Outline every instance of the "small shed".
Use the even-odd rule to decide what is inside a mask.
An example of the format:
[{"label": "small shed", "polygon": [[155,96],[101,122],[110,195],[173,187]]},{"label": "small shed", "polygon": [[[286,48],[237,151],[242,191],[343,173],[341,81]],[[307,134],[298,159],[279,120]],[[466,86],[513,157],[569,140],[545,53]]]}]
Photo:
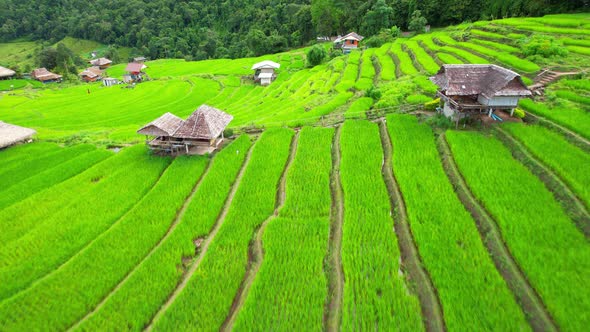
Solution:
[{"label": "small shed", "polygon": [[216,150],[224,140],[223,133],[226,127],[234,117],[222,111],[207,105],[202,105],[196,111],[191,114],[187,120],[183,120],[176,116],[170,113],[165,114],[141,128],[137,132],[146,136],[146,142],[151,150],[161,152],[173,154],[201,154],[210,153]]},{"label": "small shed", "polygon": [[94,66],[86,69],[79,74],[79,75],[83,81],[88,82],[94,82],[100,80],[102,77],[102,71],[98,66]]},{"label": "small shed", "polygon": [[350,53],[353,49],[357,49],[359,47],[360,43],[364,38],[364,37],[360,35],[355,32],[351,32],[347,34],[347,35],[339,37],[334,41],[335,44],[335,48],[341,48],[344,54],[346,54]]},{"label": "small shed", "polygon": [[488,113],[491,117],[494,110],[508,110],[512,116],[520,99],[532,96],[531,92],[524,83],[520,75],[515,72],[493,64],[465,64],[455,65],[447,64],[442,66],[437,74],[429,79],[438,86],[438,95],[445,106],[440,111],[458,123],[459,119],[467,117],[473,114],[483,114]]},{"label": "small shed", "polygon": [[119,84],[119,83],[118,79],[109,77],[105,77],[107,78],[103,78],[102,83],[103,81],[103,85],[108,87],[111,86]]},{"label": "small shed", "polygon": [[101,58],[90,60],[89,63],[94,66],[96,66],[103,70],[111,66],[112,62],[112,61],[106,58],[102,57]]},{"label": "small shed", "polygon": [[146,65],[142,63],[132,62],[126,66],[125,71],[128,73],[123,76],[124,83],[128,83],[141,82],[146,79],[147,79],[147,76],[144,71],[147,67]]},{"label": "small shed", "polygon": [[35,130],[29,128],[21,127],[16,125],[10,124],[0,121],[0,149],[4,148],[23,141],[30,139],[36,132]]},{"label": "small shed", "polygon": [[253,65],[251,69],[255,71],[254,76],[254,81],[259,84],[263,86],[269,85],[276,79],[277,75],[276,70],[280,68],[280,64],[269,60],[264,61],[260,62]]},{"label": "small shed", "polygon": [[62,75],[60,75],[53,73],[49,71],[45,68],[37,68],[36,70],[35,68],[31,74],[32,78],[39,81],[43,83],[60,82],[61,82],[62,79]]},{"label": "small shed", "polygon": [[13,78],[15,76],[16,72],[10,69],[0,66],[0,80],[4,80]]}]

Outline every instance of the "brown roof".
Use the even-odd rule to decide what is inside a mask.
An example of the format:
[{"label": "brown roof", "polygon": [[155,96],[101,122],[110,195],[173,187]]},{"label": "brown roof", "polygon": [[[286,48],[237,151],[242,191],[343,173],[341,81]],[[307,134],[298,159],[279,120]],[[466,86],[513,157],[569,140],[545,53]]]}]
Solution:
[{"label": "brown roof", "polygon": [[100,58],[88,61],[93,65],[96,66],[102,66],[107,65],[112,63],[112,61],[106,58],[102,57],[103,58]]},{"label": "brown roof", "polygon": [[0,77],[10,77],[15,75],[16,73],[16,72],[10,69],[0,66]]},{"label": "brown roof", "polygon": [[530,96],[531,92],[523,82],[520,75],[508,69],[496,65],[484,64],[486,65],[470,64],[452,65],[446,64],[441,67],[438,73],[429,79],[438,86],[441,91],[444,91],[447,96],[456,96],[477,95],[481,94],[488,98],[495,96]]},{"label": "brown roof", "polygon": [[15,125],[10,124],[0,121],[0,148],[6,147],[29,138],[37,132],[32,129],[22,127]]},{"label": "brown roof", "polygon": [[204,139],[212,139],[218,137],[233,118],[234,117],[222,111],[207,105],[202,105],[179,127],[173,135],[173,137],[181,138]]},{"label": "brown roof", "polygon": [[346,35],[341,37],[336,38],[335,42],[341,42],[345,40],[354,40],[361,41],[365,38],[355,32],[351,32]]},{"label": "brown roof", "polygon": [[100,77],[102,74],[102,70],[98,67],[94,66],[86,69],[78,75],[82,76],[86,76],[91,78]]},{"label": "brown roof", "polygon": [[145,68],[146,68],[144,64],[140,63],[136,63],[132,62],[134,63],[128,63],[128,64],[125,69],[125,71],[130,72],[140,72]]},{"label": "brown roof", "polygon": [[170,113],[165,113],[164,115],[146,125],[137,131],[140,134],[148,135],[153,136],[172,136],[177,129],[182,125],[184,121],[180,118]]},{"label": "brown roof", "polygon": [[33,69],[32,76],[33,78],[38,80],[41,81],[46,81],[60,79],[62,78],[62,76],[48,71],[46,68],[38,68],[34,70]]}]

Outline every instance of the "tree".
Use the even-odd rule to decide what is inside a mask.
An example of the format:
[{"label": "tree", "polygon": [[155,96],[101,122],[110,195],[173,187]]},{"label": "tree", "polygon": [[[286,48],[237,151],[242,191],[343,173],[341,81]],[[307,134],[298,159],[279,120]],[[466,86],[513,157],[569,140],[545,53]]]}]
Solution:
[{"label": "tree", "polygon": [[312,67],[321,64],[323,61],[327,56],[327,52],[325,48],[319,45],[314,45],[307,53],[307,58],[308,66]]},{"label": "tree", "polygon": [[48,69],[49,70],[56,68],[57,64],[57,51],[55,48],[49,47],[45,47],[39,52],[37,62],[39,63],[40,67],[44,67]]},{"label": "tree", "polygon": [[410,31],[414,31],[418,33],[423,32],[427,23],[427,22],[426,18],[422,16],[422,14],[420,10],[415,10],[412,14],[408,27]]},{"label": "tree", "polygon": [[110,45],[105,53],[105,57],[109,59],[115,64],[119,63],[121,59],[118,51],[116,47],[112,45]]},{"label": "tree", "polygon": [[316,31],[320,35],[325,36],[329,36],[333,34],[336,29],[337,23],[339,19],[339,12],[334,4],[333,0],[311,0],[311,16],[313,25]]},{"label": "tree", "polygon": [[364,29],[363,31],[365,34],[372,35],[379,33],[383,29],[391,27],[391,22],[393,11],[391,7],[386,4],[385,0],[377,0],[375,4],[372,8],[365,16],[364,25]]}]

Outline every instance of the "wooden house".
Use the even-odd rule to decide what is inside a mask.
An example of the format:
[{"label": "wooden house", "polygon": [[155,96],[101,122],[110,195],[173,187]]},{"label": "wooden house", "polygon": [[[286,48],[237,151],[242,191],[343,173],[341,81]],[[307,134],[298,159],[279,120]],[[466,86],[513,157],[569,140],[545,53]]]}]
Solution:
[{"label": "wooden house", "polygon": [[106,58],[102,57],[103,58],[94,59],[89,61],[89,62],[92,66],[96,66],[103,70],[111,66],[112,62],[112,61]]},{"label": "wooden house", "polygon": [[37,68],[31,73],[31,77],[34,79],[39,81],[43,83],[60,82],[61,82],[62,78],[62,75],[60,75],[50,72],[45,68]]},{"label": "wooden house", "polygon": [[102,71],[99,67],[95,66],[86,69],[79,74],[80,78],[86,82],[95,82],[101,79],[102,77]]},{"label": "wooden house", "polygon": [[348,54],[349,53],[353,50],[358,48],[360,44],[360,42],[365,38],[355,32],[352,32],[348,34],[344,36],[336,38],[337,39],[333,42],[335,43],[335,48],[341,48],[344,54]]},{"label": "wooden house", "polygon": [[269,60],[264,61],[260,62],[253,65],[251,69],[255,71],[254,76],[254,81],[259,84],[263,86],[269,85],[276,79],[277,75],[276,70],[280,68],[280,64]]},{"label": "wooden house", "polygon": [[25,141],[31,138],[36,132],[35,130],[28,128],[21,127],[16,125],[10,124],[0,121],[0,149],[10,146],[17,143]]},{"label": "wooden house", "polygon": [[145,64],[141,63],[131,62],[133,63],[128,63],[128,64],[124,70],[128,73],[123,76],[123,81],[126,83],[142,82],[143,80],[147,79],[147,76],[144,71],[147,67]]},{"label": "wooden house", "polygon": [[146,136],[146,142],[151,150],[161,152],[173,154],[201,154],[210,153],[216,150],[221,144],[224,138],[223,133],[226,127],[234,117],[208,105],[202,105],[184,121],[182,119],[170,113],[165,114],[141,128],[137,132]]},{"label": "wooden house", "polygon": [[442,66],[437,74],[429,79],[438,86],[437,96],[439,96],[444,104],[441,112],[458,123],[460,119],[475,114],[487,114],[491,117],[494,110],[503,110],[510,111],[511,117],[520,99],[531,96],[531,92],[523,82],[520,75],[510,70],[496,65],[484,64],[466,64],[454,65],[448,64]]},{"label": "wooden house", "polygon": [[16,72],[10,69],[0,66],[0,80],[12,79],[15,76]]}]

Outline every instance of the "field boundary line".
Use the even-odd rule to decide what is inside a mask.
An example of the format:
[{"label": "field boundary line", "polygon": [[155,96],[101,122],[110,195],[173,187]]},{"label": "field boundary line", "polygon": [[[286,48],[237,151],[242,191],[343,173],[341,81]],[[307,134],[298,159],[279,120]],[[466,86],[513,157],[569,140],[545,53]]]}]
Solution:
[{"label": "field boundary line", "polygon": [[250,288],[258,273],[263,262],[264,254],[262,239],[265,230],[268,224],[279,215],[280,210],[284,205],[286,198],[286,179],[290,168],[295,158],[300,131],[297,131],[291,140],[289,156],[282,173],[277,188],[274,212],[260,226],[256,232],[256,237],[250,242],[248,253],[249,258],[246,273],[236,294],[229,312],[219,331],[232,331],[236,319],[244,303],[248,296]]},{"label": "field boundary line", "polygon": [[342,233],[344,210],[343,189],[341,184],[340,175],[341,153],[340,148],[341,126],[337,126],[334,134],[331,152],[332,156],[332,168],[330,178],[330,187],[332,196],[331,217],[330,215],[331,223],[328,251],[324,265],[324,271],[326,272],[328,283],[328,296],[324,315],[325,327],[328,331],[340,331],[342,316],[342,307],[344,276],[342,265]]},{"label": "field boundary line", "polygon": [[548,188],[567,214],[572,220],[579,230],[588,238],[590,237],[590,215],[584,203],[580,201],[574,192],[560,176],[538,158],[525,146],[517,139],[499,127],[496,128],[499,138],[509,149],[513,157],[519,161],[537,177]]},{"label": "field boundary line", "polygon": [[393,152],[393,145],[386,127],[386,122],[383,120],[379,122],[380,134],[384,156],[382,168],[382,175],[388,191],[390,200],[392,215],[394,218],[394,231],[397,235],[402,261],[402,266],[408,273],[410,281],[414,281],[414,289],[418,296],[420,303],[423,315],[422,319],[427,331],[446,331],[444,319],[444,315],[437,292],[428,273],[422,264],[421,258],[413,237],[409,223],[403,195],[401,192],[393,170],[392,158]]},{"label": "field boundary line", "polygon": [[87,313],[84,317],[67,329],[69,331],[74,330],[101,309],[104,305],[111,297],[115,293],[130,279],[133,275],[161,246],[170,236],[181,222],[190,203],[194,197],[199,187],[203,180],[209,172],[212,164],[212,157],[208,162],[207,167],[194,186],[192,190],[186,198],[181,208],[177,212],[172,224],[169,227],[166,233],[150,251],[134,268],[130,270],[122,280],[97,304],[93,310]]},{"label": "field boundary line", "polygon": [[188,270],[184,274],[174,290],[166,301],[158,310],[144,329],[144,331],[151,331],[155,323],[162,317],[178,296],[184,289],[199,266],[208,251],[210,244],[215,238],[219,230],[224,222],[234,197],[241,182],[243,176],[248,165],[256,144],[254,143],[249,149],[238,174],[235,180],[231,190],[225,201],[224,205],[216,221],[215,225],[203,243],[199,254],[193,260]]},{"label": "field boundary line", "polygon": [[539,295],[529,282],[524,273],[513,257],[509,249],[504,242],[499,226],[487,210],[483,207],[470,190],[456,164],[444,133],[438,137],[437,142],[438,151],[446,174],[462,203],[474,219],[481,238],[497,269],[516,298],[533,330],[538,331],[558,331],[557,326]]},{"label": "field boundary line", "polygon": [[590,141],[583,137],[579,134],[565,127],[564,126],[542,116],[534,114],[528,111],[525,111],[526,115],[531,117],[543,126],[552,130],[556,130],[566,137],[567,140],[574,145],[582,149],[586,152],[590,153]]},{"label": "field boundary line", "polygon": [[153,189],[159,182],[172,163],[170,162],[159,175],[155,182],[152,185],[142,196],[142,197],[138,200],[118,218],[112,223],[106,229],[77,251],[74,255],[70,256],[67,260],[41,277],[35,280],[25,287],[8,297],[1,300],[0,304],[10,300],[38,284],[42,282],[68,265],[77,257],[83,254],[91,246],[100,239],[104,237],[113,228],[142,202],[147,194],[153,190]]}]

